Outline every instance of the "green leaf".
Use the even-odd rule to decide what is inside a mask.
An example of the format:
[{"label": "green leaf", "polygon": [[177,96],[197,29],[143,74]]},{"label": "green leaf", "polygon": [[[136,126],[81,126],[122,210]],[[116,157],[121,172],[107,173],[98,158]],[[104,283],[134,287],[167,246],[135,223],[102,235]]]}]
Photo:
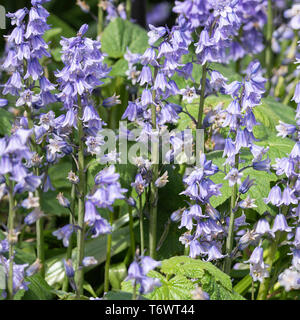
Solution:
[{"label": "green leaf", "polygon": [[[196,288],[192,281],[181,275],[177,275],[169,280],[159,273],[153,270],[148,273],[150,277],[159,279],[161,283],[161,287],[156,287],[152,292],[142,296],[149,299],[154,300],[187,300],[191,299],[191,291]],[[132,293],[133,287],[130,280],[122,283],[122,291],[124,291]],[[139,286],[137,286],[138,291]]]},{"label": "green leaf", "polygon": [[26,291],[25,292],[23,297],[22,300],[50,300],[53,298],[52,289],[42,277],[40,274],[36,274],[30,278],[26,278],[25,281],[29,280],[30,284],[28,286],[28,290]]},{"label": "green leaf", "polygon": [[250,287],[252,283],[252,278],[249,274],[246,276],[235,285],[233,289],[239,294],[245,294],[248,290]]},{"label": "green leaf", "polygon": [[4,109],[0,109],[0,135],[2,135],[9,134],[11,129],[11,124],[13,120],[13,116],[11,113]]},{"label": "green leaf", "polygon": [[118,290],[111,290],[113,291],[109,291],[105,296],[105,300],[132,300],[132,293],[128,292],[126,292]]},{"label": "green leaf", "polygon": [[212,264],[213,263],[203,261],[198,259],[193,259],[189,257],[185,256],[180,256],[176,257],[173,257],[167,260],[162,261],[161,271],[164,273],[169,275],[173,274],[177,274],[183,275],[190,278],[202,278],[206,272],[213,276],[218,283],[222,284],[222,286],[230,291],[232,290],[232,285],[230,277]]},{"label": "green leaf", "polygon": [[95,299],[97,296],[97,295],[92,287],[89,283],[85,282],[83,285],[83,289],[90,293]]},{"label": "green leaf", "polygon": [[46,42],[47,42],[56,37],[60,34],[62,33],[63,29],[60,27],[56,28],[52,28],[48,30],[45,32],[43,37],[45,41]]},{"label": "green leaf", "polygon": [[128,47],[132,53],[143,53],[147,49],[148,45],[148,41],[147,32],[139,26],[128,21],[120,18],[116,18],[106,27],[102,35],[101,41],[102,43],[102,51],[108,54],[109,57],[119,59],[117,58],[122,58]]},{"label": "green leaf", "polygon": [[[256,200],[255,205],[256,203],[257,207],[252,209],[256,211],[260,214],[262,214],[266,211],[269,211],[271,213],[276,213],[273,207],[269,205],[265,204],[264,200],[268,195],[270,187],[271,182],[277,181],[277,176],[273,173],[269,173],[248,168],[243,171],[243,177],[244,179],[249,175],[251,179],[255,179],[256,185],[251,188],[247,194],[252,198]],[[216,183],[222,183],[221,192],[220,196],[211,198],[211,204],[215,207],[219,206],[227,200],[231,195],[232,189],[229,185],[227,180],[224,180],[226,173],[220,171],[215,175],[211,179]],[[222,156],[223,151],[215,151],[207,154],[207,159],[213,160],[214,165],[215,164],[222,170],[224,169],[223,165],[225,160]],[[246,151],[242,152],[240,157],[244,162],[240,166],[240,168],[244,167],[251,164],[251,156],[250,152]]]},{"label": "green leaf", "polygon": [[125,278],[127,275],[127,268],[126,266],[123,262],[118,264],[112,265],[111,266],[109,270],[109,279],[112,289],[113,289],[117,290],[121,288],[121,283]]},{"label": "green leaf", "polygon": [[[54,294],[61,300],[78,300],[77,295],[73,293],[67,292],[60,290],[52,290],[53,294]],[[81,295],[80,298],[80,300],[89,300],[89,298],[85,296]]]},{"label": "green leaf", "polygon": [[[52,13],[48,18],[47,20],[48,24],[52,26],[52,31],[53,29],[53,28],[62,29],[62,36],[68,38],[73,37],[76,35],[76,31],[69,25],[57,16]],[[60,42],[54,37],[52,38],[58,42]]]}]

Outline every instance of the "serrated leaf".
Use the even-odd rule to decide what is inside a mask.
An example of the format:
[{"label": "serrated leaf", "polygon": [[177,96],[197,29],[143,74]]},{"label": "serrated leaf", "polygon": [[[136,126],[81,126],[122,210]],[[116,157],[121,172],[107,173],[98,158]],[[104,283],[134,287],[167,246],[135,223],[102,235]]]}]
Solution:
[{"label": "serrated leaf", "polygon": [[[187,300],[191,299],[191,292],[195,287],[192,281],[181,275],[177,275],[169,280],[161,274],[153,270],[146,275],[153,278],[157,278],[161,281],[161,286],[156,288],[150,293],[142,296],[149,299],[154,300]],[[128,292],[132,293],[133,287],[131,281],[122,282],[122,291]],[[136,289],[139,290],[139,284]]]},{"label": "serrated leaf", "polygon": [[116,18],[106,27],[103,33],[101,38],[102,46],[102,51],[108,54],[109,57],[114,58],[122,58],[128,47],[132,53],[143,53],[148,46],[148,41],[147,32],[139,26],[128,21],[120,18]]},{"label": "serrated leaf", "polygon": [[227,290],[232,290],[232,284],[229,276],[224,273],[216,267],[211,263],[197,259],[193,259],[189,257],[185,256],[179,256],[177,257],[173,257],[169,259],[162,261],[161,271],[166,274],[180,274],[190,278],[202,278],[206,272],[213,276],[214,276],[215,280],[224,286]]}]

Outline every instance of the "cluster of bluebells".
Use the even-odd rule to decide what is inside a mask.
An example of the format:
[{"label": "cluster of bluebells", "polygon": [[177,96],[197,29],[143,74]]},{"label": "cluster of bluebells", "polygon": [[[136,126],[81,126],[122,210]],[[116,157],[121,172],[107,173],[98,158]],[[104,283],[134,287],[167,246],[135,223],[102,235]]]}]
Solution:
[{"label": "cluster of bluebells", "polygon": [[260,52],[264,49],[262,31],[263,27],[266,22],[266,1],[262,0],[229,0],[225,1],[205,0],[186,0],[184,1],[176,1],[173,11],[179,15],[177,21],[178,25],[192,33],[197,31],[202,28],[199,41],[196,45],[197,47],[196,52],[199,61],[202,65],[207,61],[227,62],[231,59],[235,61],[242,58],[247,54]]},{"label": "cluster of bluebells", "polygon": [[181,194],[187,196],[190,200],[188,208],[184,208],[177,211],[172,214],[171,219],[174,221],[180,221],[180,225],[179,228],[185,227],[188,231],[183,234],[180,238],[181,243],[188,247],[190,257],[194,258],[198,256],[208,256],[207,261],[215,260],[223,258],[222,251],[222,240],[224,236],[224,229],[220,221],[220,214],[210,203],[210,197],[221,195],[220,189],[223,185],[219,184],[215,184],[210,177],[217,173],[219,170],[217,166],[213,164],[211,160],[207,160],[205,155],[203,153],[200,157],[200,162],[199,166],[194,168],[191,172],[184,177],[183,181],[187,187]]},{"label": "cluster of bluebells", "polygon": [[[150,30],[148,33],[150,46],[143,55],[133,54],[129,50],[125,56],[128,62],[129,69],[127,74],[133,85],[137,83],[141,86],[145,86],[142,92],[141,97],[132,102],[130,102],[123,116],[123,119],[127,118],[129,121],[133,121],[139,124],[142,128],[142,134],[151,128],[156,129],[163,126],[168,123],[175,123],[179,118],[178,114],[182,111],[181,107],[173,103],[165,102],[170,96],[181,95],[185,95],[178,88],[176,83],[172,78],[176,73],[186,79],[191,78],[193,67],[192,63],[185,64],[181,64],[181,59],[183,55],[188,54],[188,47],[191,41],[181,29],[175,26],[170,30],[165,27],[156,27],[149,25]],[[156,120],[157,128],[154,128],[151,122],[151,107],[153,104],[156,109]],[[143,68],[139,71],[136,66],[139,62]]]},{"label": "cluster of bluebells", "polygon": [[[14,13],[6,14],[11,20],[11,24],[15,27],[9,36],[7,36],[7,55],[2,67],[7,72],[11,74],[3,89],[3,95],[10,94],[17,97],[16,107],[25,106],[38,109],[56,101],[55,96],[50,92],[55,88],[45,76],[43,68],[40,63],[40,59],[51,56],[48,50],[48,45],[43,38],[44,32],[50,29],[46,21],[50,13],[41,5],[50,0],[31,0],[32,6],[30,10],[26,8],[20,9]],[[37,85],[38,80],[39,93],[34,90]]]},{"label": "cluster of bluebells", "polygon": [[95,177],[95,187],[92,194],[87,195],[87,199],[85,203],[85,215],[84,220],[87,225],[91,227],[92,236],[93,238],[98,236],[101,234],[106,234],[111,232],[111,227],[109,223],[103,218],[99,214],[96,208],[106,209],[112,210],[112,206],[114,202],[118,199],[125,199],[124,193],[128,190],[121,188],[119,181],[120,176],[117,172],[116,174],[114,164],[109,167],[104,169],[98,173]]},{"label": "cluster of bluebells", "polygon": [[152,277],[148,277],[147,274],[152,270],[161,265],[161,263],[152,259],[151,257],[147,256],[137,256],[135,260],[131,264],[128,269],[128,275],[124,281],[128,281],[131,280],[133,285],[139,285],[139,294],[146,294],[150,293],[157,287],[161,286],[160,280]]},{"label": "cluster of bluebells", "polygon": [[[279,275],[279,282],[287,291],[300,288],[300,270],[299,266],[300,256],[300,248],[299,244],[300,238],[300,228],[299,224],[300,218],[299,196],[300,192],[299,178],[300,144],[299,138],[300,98],[300,82],[296,87],[293,99],[297,104],[296,117],[296,124],[288,124],[280,121],[276,128],[278,132],[278,136],[285,138],[286,137],[293,139],[295,143],[290,153],[281,158],[276,158],[272,167],[279,178],[278,183],[272,187],[267,198],[265,200],[266,203],[270,203],[277,207],[279,211],[275,219],[272,231],[279,231],[286,234],[289,241],[292,257],[292,261],[291,266]],[[275,226],[277,226],[275,230],[273,230]],[[298,58],[296,63],[299,63]]]}]

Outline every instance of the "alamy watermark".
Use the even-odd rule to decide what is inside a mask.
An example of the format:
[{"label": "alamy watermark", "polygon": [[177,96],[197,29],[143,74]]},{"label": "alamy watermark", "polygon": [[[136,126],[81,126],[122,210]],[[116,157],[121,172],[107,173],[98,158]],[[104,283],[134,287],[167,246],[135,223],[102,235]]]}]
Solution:
[{"label": "alamy watermark", "polygon": [[107,163],[132,164],[136,165],[141,162],[147,159],[153,164],[181,164],[185,163],[189,165],[197,165],[200,160],[200,155],[204,149],[204,129],[198,129],[196,130],[188,129],[181,131],[177,129],[169,130],[165,127],[159,130],[152,130],[151,128],[135,129],[129,130],[126,121],[120,121],[118,130],[106,129],[101,130],[96,138],[87,142],[88,150],[97,156],[97,160],[103,164]]},{"label": "alamy watermark", "polygon": [[0,5],[0,29],[6,29],[6,11],[4,6]]}]

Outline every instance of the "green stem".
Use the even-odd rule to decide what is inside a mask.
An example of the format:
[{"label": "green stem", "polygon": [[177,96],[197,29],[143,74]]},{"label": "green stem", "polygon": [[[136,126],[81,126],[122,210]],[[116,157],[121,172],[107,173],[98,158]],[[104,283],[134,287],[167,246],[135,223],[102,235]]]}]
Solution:
[{"label": "green stem", "polygon": [[103,30],[104,14],[102,7],[100,5],[101,0],[100,2],[99,0],[98,7],[98,16],[97,33],[98,39],[100,38]]},{"label": "green stem", "polygon": [[204,111],[205,93],[206,83],[207,67],[207,63],[205,63],[202,67],[202,72],[201,85],[200,100],[198,114],[197,129],[202,129],[203,125],[202,120]]},{"label": "green stem", "polygon": [[[104,292],[107,293],[109,289],[109,273],[111,258],[112,237],[112,233],[109,233],[107,237],[107,246],[106,257],[105,268],[104,287]],[[109,213],[110,217],[110,223],[112,226],[113,220],[113,212],[111,212]]]},{"label": "green stem", "polygon": [[14,230],[14,224],[15,208],[15,204],[13,192],[13,183],[10,179],[8,183],[9,189],[9,213],[8,217],[9,241],[9,262],[8,283],[8,300],[12,300],[14,295],[13,290],[13,273],[14,251],[14,243],[15,239]]},{"label": "green stem", "polygon": [[142,195],[140,195],[139,198],[139,206],[140,214],[139,218],[140,226],[140,237],[141,255],[144,255],[144,227],[143,218],[144,220],[143,213],[143,208],[142,199]]},{"label": "green stem", "polygon": [[131,21],[130,20],[131,18],[131,7],[132,3],[131,5],[131,0],[126,0],[126,10],[127,20]]},{"label": "green stem", "polygon": [[267,25],[266,44],[266,51],[265,60],[267,71],[267,76],[268,80],[266,94],[265,92],[266,97],[269,93],[271,88],[272,67],[272,44],[273,24],[273,18],[272,5],[272,1],[268,0],[268,5],[267,14],[268,18]]},{"label": "green stem", "polygon": [[[231,254],[233,246],[234,230],[234,226],[236,202],[238,190],[238,186],[236,182],[232,189],[231,201],[230,206],[230,219],[228,231],[228,235],[226,241],[226,253],[227,255],[225,259],[224,266],[224,272],[228,274],[230,274],[231,268]],[[239,155],[238,153],[235,157],[235,168],[238,169],[239,163]]]},{"label": "green stem", "polygon": [[80,96],[78,96],[78,113],[77,117],[78,137],[79,146],[78,153],[78,174],[79,178],[78,189],[79,193],[78,198],[78,223],[79,229],[77,233],[77,255],[75,271],[75,279],[77,291],[76,296],[79,300],[83,292],[84,273],[84,269],[81,267],[81,263],[84,257],[84,228],[85,230],[84,221],[84,214],[85,212],[84,203],[86,191],[86,177],[85,172],[84,149],[84,143],[83,138],[84,136],[82,120],[83,113],[83,109]]},{"label": "green stem", "polygon": [[[155,259],[156,253],[157,231],[157,203],[158,191],[155,185],[155,181],[157,180],[158,176],[158,169],[159,171],[158,164],[158,146],[156,142],[153,145],[153,151],[152,158],[154,163],[152,167],[153,173],[151,185],[150,196],[150,216],[149,223],[150,227],[149,238],[149,253],[151,258]],[[151,107],[151,113],[152,125],[155,131],[156,129],[156,107],[153,103]],[[153,91],[153,101],[155,98],[155,91]],[[157,70],[156,68],[154,79],[156,76]]]},{"label": "green stem", "polygon": [[[40,261],[41,265],[41,268],[39,272],[44,279],[45,275],[45,259],[44,240],[44,221],[43,217],[40,217],[36,222],[36,229],[37,253],[37,257]],[[41,201],[42,193],[41,187],[39,187],[35,192],[35,196],[39,198],[39,201]],[[39,175],[39,170],[40,169],[36,168],[35,173],[38,177]]]},{"label": "green stem", "polygon": [[[154,142],[152,147],[152,151],[151,158],[153,162],[152,169],[152,179],[150,187],[150,200],[149,204],[150,206],[149,229],[149,255],[155,260],[156,253],[157,231],[157,211],[158,191],[155,185],[156,179],[157,181],[159,168],[158,164],[159,160],[159,156],[158,143]],[[153,130],[156,130],[157,123],[156,114],[156,107],[154,103],[153,103],[151,107],[151,114],[152,126]],[[158,70],[159,69],[155,68],[154,73],[154,82],[157,75]],[[154,101],[156,97],[156,93],[154,89],[152,95]]]},{"label": "green stem", "polygon": [[135,280],[133,286],[133,291],[132,300],[137,300],[136,287],[137,287],[136,282]]},{"label": "green stem", "polygon": [[251,300],[255,300],[255,290],[254,285],[254,281],[252,278],[251,292]]},{"label": "green stem", "polygon": [[135,250],[136,252],[135,246],[135,242],[134,231],[132,211],[132,208],[129,204],[129,220],[130,236],[131,248],[132,256],[133,260],[135,256]]},{"label": "green stem", "polygon": [[[279,239],[280,237],[280,232],[277,232],[276,237],[275,235],[275,240],[273,240],[270,247],[268,248],[266,262],[269,266],[268,269],[270,274],[271,272],[273,263],[275,259],[275,255],[277,251]],[[257,300],[265,300],[268,294],[270,283],[270,277],[266,278],[265,277],[260,285],[257,297]]]},{"label": "green stem", "polygon": [[[74,214],[75,210],[76,192],[76,185],[74,184],[72,184],[71,195],[71,204],[70,209],[72,213],[71,215],[70,213],[70,224],[73,224],[73,219],[72,214]],[[69,245],[67,249],[66,258],[66,260],[71,259],[72,259],[72,251],[73,247],[72,240],[73,237],[72,234],[69,240]],[[66,274],[65,276],[62,289],[64,292],[68,291],[69,285],[69,279]],[[74,170],[74,165],[73,168]]]},{"label": "green stem", "polygon": [[[45,218],[41,217],[36,221],[36,241],[37,253],[37,257],[40,261],[41,265],[40,271],[39,272],[44,279],[45,275],[45,256],[44,235],[44,219]],[[30,107],[26,107],[27,116],[29,129],[33,129],[34,126],[32,118],[32,113]],[[37,153],[38,153],[38,147],[36,143],[35,135],[33,132],[33,139],[31,140],[32,144],[32,150]],[[35,192],[35,196],[39,198],[39,203],[40,203],[42,196],[42,191],[41,186],[43,185],[40,185]],[[40,174],[39,169],[38,167],[34,169],[35,176],[39,176]]]}]

